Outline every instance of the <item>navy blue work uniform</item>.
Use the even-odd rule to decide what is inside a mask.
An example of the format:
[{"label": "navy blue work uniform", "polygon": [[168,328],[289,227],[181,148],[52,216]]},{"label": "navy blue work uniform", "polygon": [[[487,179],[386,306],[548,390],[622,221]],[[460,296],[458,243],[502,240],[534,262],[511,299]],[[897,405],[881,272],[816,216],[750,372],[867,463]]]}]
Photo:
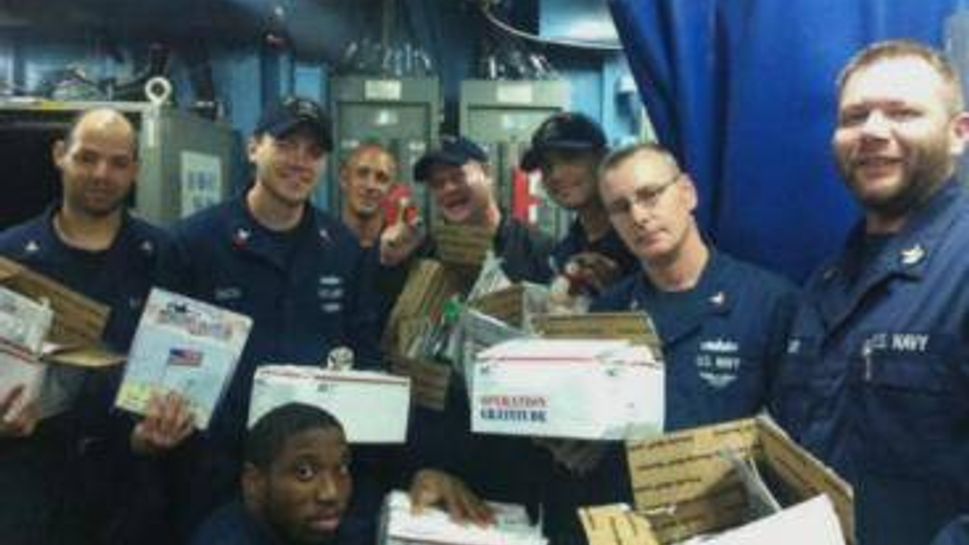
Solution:
[{"label": "navy blue work uniform", "polygon": [[175,240],[188,265],[188,294],[252,317],[254,325],[230,386],[213,417],[207,437],[193,445],[197,449],[185,463],[193,472],[177,480],[189,487],[175,494],[187,498],[181,506],[180,527],[187,533],[213,509],[228,500],[237,487],[242,464],[242,450],[254,372],[258,365],[273,363],[321,365],[331,349],[344,345],[354,350],[358,369],[380,365],[373,312],[356,312],[357,307],[366,308],[368,293],[358,290],[364,255],[352,233],[341,222],[308,205],[299,224],[291,231],[280,233],[265,228],[249,213],[244,194],[181,221],[175,228]]},{"label": "navy blue work uniform", "polygon": [[553,241],[541,232],[523,223],[517,219],[503,214],[494,239],[494,250],[497,256],[503,259],[502,269],[508,278],[513,282],[527,281],[537,283],[547,283],[553,275],[549,257],[553,245]]},{"label": "navy blue work uniform", "polygon": [[843,254],[811,278],[794,322],[774,407],[778,419],[790,434],[854,485],[857,534],[860,545],[927,544],[942,526],[969,506],[969,252],[969,197],[962,186],[951,180],[909,218],[902,231],[889,237],[867,237],[861,224],[852,232]]},{"label": "navy blue work uniform", "polygon": [[610,228],[606,234],[595,240],[590,241],[580,220],[576,219],[572,223],[566,236],[556,244],[551,253],[553,267],[556,273],[562,273],[570,258],[581,253],[597,253],[612,260],[617,266],[620,272],[619,278],[623,278],[641,269],[639,261],[629,250],[614,229]]},{"label": "navy blue work uniform", "polygon": [[[62,385],[71,394],[72,402],[60,413],[43,421],[29,438],[0,440],[0,534],[5,544],[62,542],[69,543],[101,543],[119,539],[124,526],[133,518],[124,510],[132,506],[119,500],[132,493],[129,479],[134,478],[134,458],[127,443],[132,420],[111,408],[122,370],[83,371],[75,369],[52,367],[46,380]],[[0,253],[107,306],[112,310],[102,339],[110,348],[124,354],[129,346],[151,286],[177,287],[178,268],[174,246],[165,232],[125,213],[118,234],[108,250],[88,251],[69,247],[56,235],[52,221],[59,206],[52,206],[44,214],[0,233]]]},{"label": "navy blue work uniform", "polygon": [[[644,273],[632,275],[612,287],[592,304],[591,312],[643,310],[651,316],[662,343],[666,374],[665,431],[672,431],[752,416],[766,406],[775,369],[785,350],[787,332],[796,303],[796,290],[791,284],[778,276],[712,250],[709,261],[694,288],[683,292],[665,292],[655,288]],[[625,453],[621,444],[610,444],[605,458],[591,473],[583,477],[575,477],[557,465],[544,499],[550,538],[555,543],[581,543],[575,538],[582,533],[575,513],[578,506],[632,501]]]},{"label": "navy blue work uniform", "polygon": [[[266,523],[255,518],[248,513],[241,499],[224,505],[205,521],[192,538],[188,545],[286,545],[288,544],[273,534],[274,530],[268,527]],[[334,541],[327,542],[327,545],[344,545],[346,541],[342,540],[338,531]]]},{"label": "navy blue work uniform", "polygon": [[932,542],[931,545],[969,545],[969,515],[962,515],[948,524],[943,528]]}]

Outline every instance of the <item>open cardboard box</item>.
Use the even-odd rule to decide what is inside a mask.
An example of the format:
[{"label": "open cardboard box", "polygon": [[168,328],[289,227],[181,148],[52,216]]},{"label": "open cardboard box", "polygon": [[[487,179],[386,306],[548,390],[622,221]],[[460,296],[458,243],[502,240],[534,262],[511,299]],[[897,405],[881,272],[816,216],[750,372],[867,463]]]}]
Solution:
[{"label": "open cardboard box", "polygon": [[389,360],[391,372],[395,374],[410,377],[412,381],[412,398],[418,406],[439,411],[445,408],[452,367],[438,363],[411,358],[407,356],[408,349],[416,337],[426,334],[432,322],[440,316],[445,302],[453,295],[463,293],[468,287],[465,279],[439,261],[428,259],[421,259],[412,266],[403,290],[391,312],[382,341],[383,349]]},{"label": "open cardboard box", "polygon": [[468,303],[470,307],[519,329],[528,329],[532,318],[544,309],[548,295],[546,286],[524,282],[516,284],[482,296]]},{"label": "open cardboard box", "polygon": [[[635,501],[635,514],[623,511],[615,506],[582,508],[579,513],[591,545],[669,545],[682,542],[692,537],[760,523],[749,523],[747,490],[723,453],[727,452],[753,462],[784,510],[761,520],[787,517],[800,503],[822,494],[830,500],[847,544],[855,544],[852,489],[831,470],[795,443],[778,427],[764,416],[667,434],[657,439],[626,445]],[[794,526],[780,519],[774,532],[782,532]],[[803,535],[797,535],[798,543],[819,543]],[[791,534],[777,543],[793,543]],[[762,543],[739,540],[730,543]]]},{"label": "open cardboard box", "polygon": [[53,322],[43,356],[44,362],[88,368],[99,368],[113,366],[123,362],[125,357],[111,352],[100,346],[101,337],[110,312],[110,308],[67,288],[63,285],[9,259],[0,257],[0,284],[14,291],[37,300],[47,300],[54,312]]},{"label": "open cardboard box", "polygon": [[414,322],[439,317],[445,301],[453,295],[463,293],[467,288],[461,278],[439,261],[428,259],[420,259],[412,266],[402,291],[389,315],[381,343],[385,352],[392,355],[404,355],[414,335]]},{"label": "open cardboard box", "polygon": [[433,238],[437,248],[436,253],[442,262],[460,268],[476,269],[480,268],[485,259],[487,252],[493,248],[494,240],[494,232],[490,229],[482,227],[441,224],[434,225],[432,232]]}]

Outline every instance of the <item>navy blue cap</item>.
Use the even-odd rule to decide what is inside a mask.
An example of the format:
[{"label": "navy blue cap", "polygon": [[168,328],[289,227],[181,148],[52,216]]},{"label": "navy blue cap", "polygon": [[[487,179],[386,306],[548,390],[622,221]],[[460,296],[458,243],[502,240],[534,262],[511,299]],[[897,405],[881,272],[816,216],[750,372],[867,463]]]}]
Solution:
[{"label": "navy blue cap", "polygon": [[332,151],[333,143],[330,120],[318,103],[309,99],[291,96],[282,99],[264,109],[263,113],[254,131],[254,135],[268,134],[274,137],[280,137],[300,126],[306,126],[313,132],[321,146],[328,152]]},{"label": "navy blue cap", "polygon": [[462,136],[445,135],[441,137],[440,147],[424,154],[416,163],[413,170],[413,178],[417,181],[425,181],[429,177],[431,168],[436,164],[442,163],[453,166],[460,166],[472,160],[482,163],[488,163],[488,156],[484,149],[472,141]]},{"label": "navy blue cap", "polygon": [[520,167],[527,171],[535,170],[542,166],[545,152],[553,150],[592,151],[602,150],[606,149],[606,137],[600,126],[594,121],[584,114],[572,112],[563,112],[551,116],[542,123],[532,136],[531,147],[523,156],[520,162]]}]

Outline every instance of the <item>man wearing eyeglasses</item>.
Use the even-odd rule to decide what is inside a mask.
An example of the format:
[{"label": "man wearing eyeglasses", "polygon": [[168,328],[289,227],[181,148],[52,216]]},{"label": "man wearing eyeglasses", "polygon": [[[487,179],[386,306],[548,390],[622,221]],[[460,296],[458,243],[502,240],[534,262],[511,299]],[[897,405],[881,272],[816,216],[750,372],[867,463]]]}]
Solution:
[{"label": "man wearing eyeglasses", "polygon": [[784,352],[787,333],[795,302],[795,289],[790,283],[774,274],[735,259],[711,247],[703,238],[693,214],[698,201],[696,189],[688,174],[681,171],[672,155],[657,145],[643,144],[621,150],[606,158],[602,166],[599,190],[614,228],[640,262],[643,272],[626,279],[593,303],[593,310],[606,311],[644,310],[652,318],[662,342],[667,372],[667,403],[665,429],[669,431],[750,416],[763,409],[775,364]]},{"label": "man wearing eyeglasses", "polygon": [[[669,152],[654,144],[640,144],[611,153],[600,166],[599,191],[613,227],[640,263],[641,271],[614,285],[592,304],[592,311],[644,311],[651,317],[662,342],[666,373],[666,432],[756,415],[765,406],[776,365],[783,353],[796,298],[794,286],[778,276],[732,258],[711,247],[702,236],[693,214],[699,199],[692,181]],[[578,534],[575,507],[632,500],[622,446],[585,443],[586,456],[573,456],[572,470],[583,475],[569,480],[568,488],[547,496],[546,511],[553,534]],[[552,535],[553,543],[576,543],[574,539]],[[572,446],[577,453],[584,449],[581,443]]]}]

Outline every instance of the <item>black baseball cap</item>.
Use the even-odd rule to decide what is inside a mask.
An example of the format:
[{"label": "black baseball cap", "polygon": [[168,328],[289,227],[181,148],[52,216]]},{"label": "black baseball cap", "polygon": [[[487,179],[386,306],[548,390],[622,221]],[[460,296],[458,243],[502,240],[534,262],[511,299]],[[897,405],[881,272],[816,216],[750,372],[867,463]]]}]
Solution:
[{"label": "black baseball cap", "polygon": [[424,154],[414,166],[413,177],[415,181],[424,181],[429,177],[431,168],[436,164],[442,163],[452,166],[460,166],[472,160],[482,163],[488,163],[488,156],[485,150],[474,142],[462,136],[445,135],[441,137],[440,146]]},{"label": "black baseball cap", "polygon": [[546,119],[533,134],[531,142],[531,147],[523,156],[520,162],[520,166],[523,170],[530,171],[540,168],[543,162],[545,153],[552,150],[593,151],[606,149],[606,137],[600,126],[586,115],[574,112],[562,112],[554,115]]},{"label": "black baseball cap", "polygon": [[326,152],[332,151],[333,145],[331,123],[329,118],[318,103],[312,100],[305,98],[290,96],[281,99],[265,108],[259,121],[254,131],[254,135],[268,134],[274,137],[280,137],[301,126],[306,126],[312,131]]}]

